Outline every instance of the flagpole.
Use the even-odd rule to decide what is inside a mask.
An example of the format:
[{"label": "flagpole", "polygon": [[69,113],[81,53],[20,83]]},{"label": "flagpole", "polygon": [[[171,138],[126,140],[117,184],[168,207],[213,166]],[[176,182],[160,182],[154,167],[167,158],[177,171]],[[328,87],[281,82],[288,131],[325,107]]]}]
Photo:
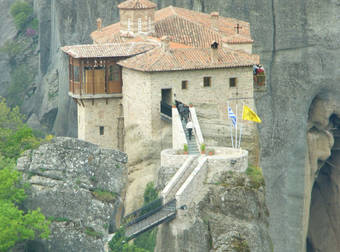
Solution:
[{"label": "flagpole", "polygon": [[237,129],[238,123],[238,111],[237,100],[236,103],[236,118],[235,133],[236,131],[235,140],[235,144],[236,148],[238,148],[237,144],[238,146],[238,141],[237,137],[238,133]]},{"label": "flagpole", "polygon": [[[230,134],[231,138],[232,148],[234,148],[233,133],[232,135],[233,122],[230,126]],[[228,119],[229,117],[229,110],[230,106],[228,101],[227,105],[228,107]]]},{"label": "flagpole", "polygon": [[[240,131],[239,143],[239,147],[240,149],[242,134],[243,122],[242,121]],[[243,118],[243,106],[242,109],[242,117],[240,118]],[[244,104],[242,101],[243,105],[244,107]]]}]

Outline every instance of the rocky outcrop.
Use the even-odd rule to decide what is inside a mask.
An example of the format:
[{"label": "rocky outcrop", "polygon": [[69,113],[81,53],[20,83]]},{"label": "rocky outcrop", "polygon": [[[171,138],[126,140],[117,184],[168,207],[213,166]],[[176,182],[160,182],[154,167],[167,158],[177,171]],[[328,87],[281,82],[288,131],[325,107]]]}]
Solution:
[{"label": "rocky outcrop", "polygon": [[265,202],[264,188],[258,185],[254,185],[244,173],[227,172],[218,177],[219,182],[215,184],[203,184],[202,187],[206,187],[206,190],[199,190],[203,193],[194,208],[185,208],[178,205],[177,218],[169,223],[161,225],[158,231],[156,251],[168,252],[177,251],[196,252],[219,251],[237,251],[272,252],[272,246],[268,231],[268,212]]},{"label": "rocky outcrop", "polygon": [[120,220],[123,209],[123,204],[121,197],[124,192],[127,181],[127,171],[125,167],[127,160],[126,154],[118,151],[107,149],[101,149],[97,145],[71,138],[56,138],[50,143],[44,144],[36,150],[27,151],[18,161],[17,168],[24,173],[24,179],[32,185],[27,199],[24,204],[24,208],[33,209],[38,208],[52,221],[51,228],[51,235],[47,241],[35,241],[47,251],[104,251],[104,246],[108,238],[108,234],[114,231]]},{"label": "rocky outcrop", "polygon": [[[208,12],[219,10],[221,15],[237,18],[250,22],[254,44],[254,52],[259,54],[267,72],[267,91],[257,95],[256,104],[258,113],[263,122],[259,127],[261,148],[261,163],[267,183],[267,203],[271,213],[270,225],[275,251],[286,251],[288,243],[290,251],[303,251],[306,243],[304,234],[306,229],[306,198],[305,182],[306,160],[308,149],[306,138],[308,129],[307,122],[309,107],[315,97],[319,94],[327,92],[332,93],[339,97],[339,73],[338,69],[340,54],[339,42],[340,34],[339,21],[340,5],[337,1],[300,0],[302,1],[286,0],[283,4],[277,0],[242,1],[222,0],[175,0],[158,0],[158,6],[163,7],[171,4]],[[101,1],[34,0],[34,5],[40,21],[40,48],[41,56],[40,67],[42,75],[50,76],[39,83],[39,89],[31,100],[26,102],[26,106],[32,108],[27,112],[33,122],[40,122],[44,117],[52,126],[55,133],[62,135],[76,135],[76,107],[67,95],[67,80],[65,60],[59,50],[62,45],[90,42],[88,35],[95,27],[96,17],[103,17],[103,26],[118,20],[118,11],[114,7],[119,1],[99,0]],[[15,0],[3,0],[0,4],[0,44],[3,44],[3,37],[10,38],[13,34],[13,25],[7,12],[10,4]],[[0,89],[5,90],[9,80],[8,67],[4,62],[4,56],[0,54]],[[50,88],[53,95],[47,95]]]}]

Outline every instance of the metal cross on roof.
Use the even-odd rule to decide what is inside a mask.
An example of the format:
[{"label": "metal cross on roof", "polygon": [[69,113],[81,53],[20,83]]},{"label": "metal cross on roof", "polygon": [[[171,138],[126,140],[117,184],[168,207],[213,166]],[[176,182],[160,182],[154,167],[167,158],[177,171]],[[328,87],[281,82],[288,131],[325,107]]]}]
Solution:
[{"label": "metal cross on roof", "polygon": [[237,31],[237,34],[239,34],[239,30],[243,28],[237,23],[237,25],[238,26],[234,27]]}]

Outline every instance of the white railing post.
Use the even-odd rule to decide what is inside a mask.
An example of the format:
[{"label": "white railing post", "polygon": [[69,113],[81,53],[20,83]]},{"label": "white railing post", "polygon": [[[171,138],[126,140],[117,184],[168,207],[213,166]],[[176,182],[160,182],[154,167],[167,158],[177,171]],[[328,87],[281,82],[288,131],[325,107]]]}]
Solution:
[{"label": "white railing post", "polygon": [[196,111],[194,107],[189,107],[191,120],[192,122],[194,127],[193,128],[195,134],[196,142],[198,146],[198,150],[200,151],[200,147],[204,142],[203,136],[201,131],[199,123],[197,118]]},{"label": "white railing post", "polygon": [[184,144],[188,144],[182,124],[179,113],[176,107],[173,107],[172,110],[172,139],[173,149],[183,149],[184,145]]}]

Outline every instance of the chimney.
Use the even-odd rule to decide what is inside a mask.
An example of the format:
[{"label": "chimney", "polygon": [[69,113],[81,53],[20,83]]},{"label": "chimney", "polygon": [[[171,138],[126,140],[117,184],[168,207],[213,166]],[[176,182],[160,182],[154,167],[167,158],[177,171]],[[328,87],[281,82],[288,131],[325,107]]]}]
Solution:
[{"label": "chimney", "polygon": [[169,47],[170,38],[169,40],[168,36],[163,36],[161,39],[161,47],[163,52],[165,52],[169,51],[170,45]]},{"label": "chimney", "polygon": [[219,13],[217,12],[213,12],[209,15],[211,15],[211,28],[217,31],[220,29],[218,29]]},{"label": "chimney", "polygon": [[217,59],[218,51],[219,43],[215,42],[217,41],[212,41],[211,46],[210,53],[211,51],[211,64],[212,64],[216,63]]},{"label": "chimney", "polygon": [[97,24],[97,31],[101,31],[102,29],[102,20],[103,19],[99,18],[96,20]]}]

